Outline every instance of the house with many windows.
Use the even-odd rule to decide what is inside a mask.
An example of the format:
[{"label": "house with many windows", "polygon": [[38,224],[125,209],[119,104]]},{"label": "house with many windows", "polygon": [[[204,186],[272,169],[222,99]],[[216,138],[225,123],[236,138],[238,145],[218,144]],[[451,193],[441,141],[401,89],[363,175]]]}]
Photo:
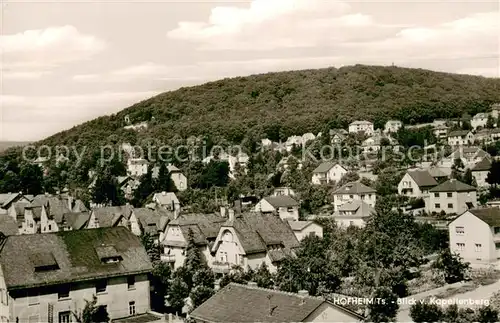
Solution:
[{"label": "house with many windows", "polygon": [[335,183],[340,181],[341,179],[348,171],[345,167],[337,163],[330,162],[324,162],[320,164],[317,168],[313,170],[312,179],[312,183],[317,185],[322,184]]},{"label": "house with many windows", "polygon": [[295,220],[299,220],[299,204],[296,200],[289,196],[285,195],[279,196],[272,196],[266,197],[257,203],[254,209],[255,212],[270,213],[274,213],[278,215],[280,219],[286,220],[290,219]]},{"label": "house with many windows", "polygon": [[348,126],[349,133],[363,133],[370,136],[374,134],[374,126],[372,122],[366,121],[354,121]]},{"label": "house with many windows", "polygon": [[468,130],[460,130],[456,131],[453,131],[449,132],[447,137],[448,145],[453,146],[463,146],[472,145],[474,142],[474,136],[472,132]]},{"label": "house with many windows", "polygon": [[480,209],[471,209],[466,211],[449,223],[448,227],[450,244],[449,246],[452,253],[457,253],[466,261],[472,263],[487,263],[496,262],[500,257],[500,208],[482,208]]},{"label": "house with many windows", "polygon": [[350,227],[348,226],[364,227],[367,221],[374,211],[374,208],[365,202],[361,200],[353,200],[339,206],[337,210],[332,216],[336,223],[341,227]]},{"label": "house with many windows", "polygon": [[397,120],[391,120],[387,121],[384,128],[384,132],[387,133],[396,133],[401,129],[403,125],[401,121]]},{"label": "house with many windows", "polygon": [[97,306],[104,306],[111,320],[145,313],[150,310],[150,288],[148,276],[152,269],[150,259],[139,238],[125,228],[103,228],[90,230],[64,231],[53,233],[9,236],[0,242],[0,322],[73,322],[73,312],[81,312],[87,301],[92,300],[93,296],[97,296]]},{"label": "house with many windows", "polygon": [[334,212],[338,211],[341,206],[349,202],[356,200],[364,201],[364,202],[372,207],[375,207],[376,199],[376,190],[365,185],[358,181],[354,182],[350,182],[333,192],[334,208]]},{"label": "house with many windows", "polygon": [[429,199],[429,203],[426,204],[426,212],[431,213],[439,213],[443,212],[447,214],[460,214],[469,209],[475,208],[478,204],[477,199],[477,191],[475,187],[465,184],[455,179],[451,179],[429,190],[430,195]]},{"label": "house with many windows", "polygon": [[471,125],[474,130],[480,127],[483,128],[487,125],[487,123],[489,115],[488,113],[479,113],[475,115],[474,115],[470,122]]},{"label": "house with many windows", "polygon": [[426,204],[429,202],[429,190],[434,187],[438,185],[438,183],[432,175],[426,170],[418,169],[408,170],[401,180],[398,185],[398,194],[414,198],[422,198]]}]

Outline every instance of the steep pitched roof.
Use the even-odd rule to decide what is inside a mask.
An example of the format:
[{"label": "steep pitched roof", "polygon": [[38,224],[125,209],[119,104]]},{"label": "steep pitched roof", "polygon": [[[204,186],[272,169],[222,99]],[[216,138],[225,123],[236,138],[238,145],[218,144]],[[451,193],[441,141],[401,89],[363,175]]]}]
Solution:
[{"label": "steep pitched roof", "polygon": [[0,194],[0,207],[5,208],[17,198],[22,195],[19,193],[3,193],[5,194]]},{"label": "steep pitched roof", "polygon": [[5,214],[1,214],[0,217],[0,233],[2,233],[7,236],[11,235],[15,235],[19,233],[19,230],[17,221],[10,216]]},{"label": "steep pitched roof", "polygon": [[157,200],[160,205],[164,205],[167,206],[173,204],[171,203],[178,204],[179,204],[179,201],[175,193],[171,192],[162,192],[160,193],[155,193],[153,197],[153,198]]},{"label": "steep pitched roof", "polygon": [[281,195],[279,196],[273,196],[265,197],[264,200],[265,200],[275,208],[284,207],[292,207],[297,206],[300,204],[298,202],[291,197],[287,195]]},{"label": "steep pitched roof", "polygon": [[500,208],[492,207],[494,208],[469,209],[468,211],[488,224],[487,225],[500,227]]},{"label": "steep pitched roof", "polygon": [[470,131],[468,130],[459,130],[455,131],[452,131],[448,133],[448,137],[462,137],[467,135]]},{"label": "steep pitched roof", "polygon": [[473,156],[479,158],[486,157],[490,157],[490,154],[478,147],[461,147],[453,152],[453,153],[448,157],[453,159],[460,158],[464,157],[468,155],[475,155]]},{"label": "steep pitched roof", "polygon": [[429,192],[465,192],[476,191],[476,188],[472,186],[466,184],[455,179],[451,179],[429,190]]},{"label": "steep pitched roof", "polygon": [[[338,163],[328,162],[323,162],[325,163],[321,163],[317,168],[313,170],[313,173],[324,173],[328,172],[331,168],[335,167]],[[341,167],[345,170],[347,171],[344,166],[338,165]]]},{"label": "steep pitched roof", "polygon": [[[167,225],[178,226],[185,239],[187,239],[190,229],[193,232],[195,244],[200,246],[208,244],[208,240],[215,240],[218,234],[220,228],[227,219],[215,214],[189,214],[185,215],[182,215],[172,221]],[[174,244],[178,245],[178,242],[174,242],[165,240],[162,244],[166,245],[170,245]]]},{"label": "steep pitched roof", "polygon": [[[2,267],[6,284],[9,290],[16,289],[49,285],[102,278],[150,272],[152,268],[150,260],[139,239],[127,229],[123,227],[67,231],[52,233],[10,236],[6,239],[3,247],[0,251],[0,263]],[[35,272],[35,264],[31,261],[35,255],[51,253],[59,269],[40,272]],[[113,246],[122,258],[119,263],[103,263],[99,258],[95,247],[104,246]]]},{"label": "steep pitched roof", "polygon": [[170,216],[166,214],[162,215],[159,211],[146,208],[134,208],[133,212],[137,218],[144,232],[144,233],[148,233],[152,235],[156,235],[160,231],[162,226],[166,226],[167,221],[173,220],[173,214]]},{"label": "steep pitched roof", "polygon": [[90,212],[73,212],[71,213],[64,213],[63,217],[69,227],[70,227],[74,230],[79,230],[84,228],[87,224],[90,218]]},{"label": "steep pitched roof", "polygon": [[432,177],[437,178],[448,177],[448,174],[446,173],[441,169],[437,167],[430,167],[432,168],[428,168],[427,170]]},{"label": "steep pitched roof", "polygon": [[314,223],[313,221],[301,221],[289,220],[288,223],[293,231],[301,231],[308,226]]},{"label": "steep pitched roof", "polygon": [[472,168],[472,171],[489,171],[491,168],[492,163],[491,162],[489,158],[485,157]]},{"label": "steep pitched roof", "polygon": [[346,184],[340,188],[335,191],[334,194],[361,194],[374,193],[377,191],[365,185],[360,182],[356,181],[357,182],[350,182]]},{"label": "steep pitched roof", "polygon": [[438,183],[434,178],[427,170],[417,170],[419,169],[415,170],[408,171],[409,176],[414,180],[419,187],[427,187],[436,186],[439,184]]},{"label": "steep pitched roof", "polygon": [[100,227],[110,227],[115,226],[120,219],[122,217],[126,219],[130,219],[130,213],[132,212],[132,208],[127,205],[119,206],[101,207],[93,209],[92,211],[95,215]]},{"label": "steep pitched roof", "polygon": [[[301,296],[297,294],[233,283],[230,283],[193,311],[190,316],[196,320],[207,322],[302,322],[327,301],[319,297],[305,296]],[[352,322],[361,321],[363,318],[355,313],[332,303],[328,303],[332,306],[352,317]]]},{"label": "steep pitched roof", "polygon": [[[362,218],[366,218],[371,216],[375,209],[369,205],[365,202],[360,200],[352,200],[340,206],[337,211],[333,215],[334,217],[347,218],[345,217]],[[354,212],[354,215],[349,215],[343,214],[345,212]]]},{"label": "steep pitched roof", "polygon": [[270,214],[263,214],[259,212],[253,212],[249,213],[243,213],[236,216],[234,220],[225,222],[223,227],[230,227],[234,228],[238,236],[240,243],[246,254],[250,254],[267,251],[269,246],[274,245],[281,245],[286,249],[290,250],[298,247],[299,243],[288,222],[282,220],[277,216]]}]

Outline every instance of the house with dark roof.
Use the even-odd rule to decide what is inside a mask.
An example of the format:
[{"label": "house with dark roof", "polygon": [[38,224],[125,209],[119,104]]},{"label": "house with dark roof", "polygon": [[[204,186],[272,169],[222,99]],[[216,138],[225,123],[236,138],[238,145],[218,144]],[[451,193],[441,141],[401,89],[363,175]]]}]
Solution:
[{"label": "house with dark roof", "polygon": [[289,224],[296,237],[299,242],[305,238],[311,235],[317,236],[323,238],[323,227],[314,221],[288,221],[288,225]]},{"label": "house with dark roof", "polygon": [[295,220],[299,220],[299,204],[296,200],[289,196],[285,195],[279,196],[272,196],[266,197],[257,203],[254,209],[255,212],[269,213],[273,213],[277,215],[284,220],[290,219]]},{"label": "house with dark roof", "polygon": [[168,263],[175,269],[183,265],[185,258],[185,251],[188,244],[190,232],[192,234],[195,242],[208,264],[213,261],[210,251],[211,247],[215,241],[219,232],[220,227],[227,219],[220,215],[221,214],[182,214],[167,224],[165,231],[165,238],[160,242],[163,249],[162,260]]},{"label": "house with dark roof", "polygon": [[29,199],[28,199],[21,193],[3,193],[1,194],[0,195],[0,214],[8,214],[14,218],[16,213],[15,210],[15,203],[19,202],[30,203]]},{"label": "house with dark roof", "polygon": [[219,272],[227,271],[234,266],[240,266],[244,269],[249,268],[256,269],[264,262],[272,273],[276,271],[279,264],[285,257],[294,255],[294,250],[299,246],[299,242],[288,221],[285,221],[274,215],[258,212],[228,212],[228,216],[221,225],[214,243],[211,248],[211,252],[214,256],[213,261],[209,265],[214,271]]},{"label": "house with dark roof", "polygon": [[283,292],[277,290],[260,288],[251,282],[246,285],[231,283],[222,289],[190,313],[190,318],[198,323],[253,322],[363,322],[364,318],[360,315],[337,304],[318,297],[309,296],[308,291],[300,291],[296,293]]},{"label": "house with dark roof", "polygon": [[426,204],[426,213],[439,213],[443,212],[447,214],[461,214],[467,210],[475,207],[478,205],[477,198],[477,191],[476,187],[468,185],[455,179],[451,179],[429,190],[430,195],[429,199],[429,203]]},{"label": "house with dark roof", "polygon": [[313,171],[311,182],[316,185],[332,183],[339,182],[344,175],[349,171],[340,164],[328,161],[322,163],[315,169]]},{"label": "house with dark roof", "polygon": [[330,141],[332,145],[340,145],[346,138],[348,134],[348,133],[346,130],[342,129],[330,129],[329,132],[330,137]]},{"label": "house with dark roof", "polygon": [[143,234],[148,234],[152,236],[155,240],[159,241],[163,240],[164,236],[165,229],[169,222],[175,218],[175,213],[162,209],[140,208],[133,208],[129,221],[131,230],[135,235],[139,236]]},{"label": "house with dark roof", "polygon": [[365,226],[367,221],[372,215],[374,211],[374,208],[365,202],[361,200],[353,200],[343,204],[337,209],[332,216],[335,221],[340,227],[344,227],[355,226],[361,228]]},{"label": "house with dark roof", "polygon": [[451,174],[451,172],[449,172],[450,168],[442,168],[434,166],[432,166],[426,169],[433,178],[439,183],[441,183],[447,180]]},{"label": "house with dark roof", "polygon": [[180,202],[177,197],[175,193],[171,192],[167,192],[163,191],[164,192],[156,193],[154,194],[152,199],[154,203],[158,206],[170,211],[174,212],[178,215],[180,213],[181,205],[180,207]]},{"label": "house with dark roof", "polygon": [[132,199],[134,191],[139,187],[140,183],[140,181],[130,176],[118,176],[117,179],[118,185],[123,192],[125,196],[126,199]]},{"label": "house with dark roof", "polygon": [[414,198],[422,198],[427,204],[429,201],[429,190],[434,187],[438,185],[438,183],[435,179],[427,170],[417,169],[408,170],[401,180],[398,185],[398,194]]},{"label": "house with dark roof", "polygon": [[474,142],[474,135],[471,131],[467,130],[460,130],[456,131],[452,131],[448,133],[447,137],[448,145],[453,146],[465,146],[472,145]]},{"label": "house with dark roof", "polygon": [[132,213],[133,207],[127,204],[127,205],[118,206],[98,207],[91,210],[90,214],[90,218],[86,227],[86,228],[90,229],[95,228],[114,227],[121,226],[125,227],[130,228],[130,218]]},{"label": "house with dark roof", "polygon": [[363,184],[358,181],[350,182],[341,187],[333,192],[334,208],[335,212],[344,204],[354,200],[359,200],[363,201],[372,207],[375,207],[376,199],[376,190]]},{"label": "house with dark roof", "polygon": [[85,305],[85,301],[91,300],[93,295],[97,295],[99,305],[105,307],[111,319],[115,319],[145,313],[150,310],[150,288],[148,276],[152,269],[152,264],[140,240],[126,228],[101,228],[88,230],[63,231],[52,233],[10,236],[0,242],[0,293],[3,307],[0,314],[5,322],[71,322],[72,312],[81,312]]},{"label": "house with dark roof", "polygon": [[19,229],[17,221],[8,215],[4,214],[0,214],[0,233],[1,233],[7,236],[11,235],[15,235],[19,234]]},{"label": "house with dark roof", "polygon": [[491,208],[480,208],[467,210],[450,222],[448,226],[449,238],[449,246],[452,253],[457,253],[466,261],[472,263],[486,263],[497,262],[500,257],[500,208],[493,207]]},{"label": "house with dark roof", "polygon": [[477,186],[481,188],[486,188],[490,186],[490,185],[486,180],[492,164],[490,158],[484,156],[483,160],[482,160],[472,167],[471,172],[472,172],[472,176],[475,178]]}]

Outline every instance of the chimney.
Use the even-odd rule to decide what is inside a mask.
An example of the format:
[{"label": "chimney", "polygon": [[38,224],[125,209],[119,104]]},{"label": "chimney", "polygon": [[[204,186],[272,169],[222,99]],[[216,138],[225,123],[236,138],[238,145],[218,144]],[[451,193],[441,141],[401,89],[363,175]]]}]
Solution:
[{"label": "chimney", "polygon": [[220,213],[221,217],[226,217],[226,208],[223,206],[221,206],[220,209]]},{"label": "chimney", "polygon": [[250,281],[246,284],[250,287],[258,287],[256,282]]},{"label": "chimney", "polygon": [[299,290],[298,293],[299,296],[304,297],[308,297],[309,295],[308,291],[306,290]]},{"label": "chimney", "polygon": [[228,215],[229,221],[234,221],[234,211],[233,209],[229,209],[228,211]]},{"label": "chimney", "polygon": [[242,204],[241,200],[237,199],[239,200],[234,201],[234,208],[236,213],[239,214],[241,213],[242,209]]},{"label": "chimney", "polygon": [[164,191],[162,191],[162,195],[165,196],[166,194],[166,192]]}]

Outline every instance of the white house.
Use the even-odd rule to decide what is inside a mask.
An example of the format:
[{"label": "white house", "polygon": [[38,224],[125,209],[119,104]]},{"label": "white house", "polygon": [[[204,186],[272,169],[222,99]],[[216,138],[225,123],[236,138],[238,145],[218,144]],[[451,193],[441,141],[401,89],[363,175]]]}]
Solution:
[{"label": "white house", "polygon": [[175,193],[171,192],[162,192],[160,193],[156,193],[154,194],[152,199],[155,204],[165,209],[173,212],[177,214],[177,216],[180,212],[180,208],[181,209],[180,203]]},{"label": "white house", "polygon": [[471,169],[472,175],[475,178],[477,186],[481,188],[486,188],[490,186],[490,185],[486,180],[492,164],[490,159],[486,156],[483,160],[478,163]]},{"label": "white house", "polygon": [[346,130],[342,129],[330,129],[329,132],[331,144],[335,145],[339,145],[345,140],[348,133]]},{"label": "white house", "polygon": [[338,211],[340,207],[344,204],[354,200],[359,200],[363,201],[372,207],[375,207],[376,199],[376,190],[373,189],[357,181],[358,182],[350,182],[333,192],[334,206],[334,211]]},{"label": "white house", "polygon": [[293,148],[294,147],[298,147],[300,148],[305,143],[302,136],[292,136],[288,138],[285,144],[287,153],[288,152],[291,152]]},{"label": "white house", "polygon": [[8,214],[15,218],[14,213],[15,215],[15,203],[20,202],[30,203],[31,201],[24,197],[22,193],[20,192],[18,193],[4,193],[0,194],[0,214]]},{"label": "white house", "polygon": [[290,219],[297,220],[299,219],[299,203],[291,197],[286,195],[280,196],[274,196],[266,197],[259,201],[254,208],[255,212],[270,213],[276,213],[282,220],[286,220]]},{"label": "white house", "polygon": [[336,212],[332,216],[337,224],[341,227],[350,227],[348,226],[364,227],[368,218],[374,213],[374,208],[369,205],[363,201],[359,200],[353,200],[340,206]]},{"label": "white house", "polygon": [[460,214],[477,206],[477,191],[475,187],[465,184],[455,179],[451,179],[429,190],[430,196],[428,205],[426,205],[426,212],[431,213],[439,213],[443,212],[447,214]]},{"label": "white house", "polygon": [[337,163],[329,162],[322,162],[317,168],[313,170],[312,179],[311,178],[312,183],[317,185],[321,184],[325,184],[339,182],[341,179],[348,171],[345,167]]},{"label": "white house", "polygon": [[125,228],[107,228],[103,229],[68,231],[42,234],[10,236],[0,242],[0,313],[1,322],[72,322],[74,318],[72,312],[81,312],[87,301],[91,301],[94,294],[98,300],[97,305],[105,308],[111,320],[147,313],[150,309],[150,286],[148,276],[152,270],[150,259],[140,240]]},{"label": "white house", "polygon": [[130,229],[130,217],[132,213],[133,208],[129,205],[123,205],[121,206],[117,206],[101,207],[93,208],[90,213],[90,218],[86,227],[87,229],[100,228],[113,227],[122,226]]},{"label": "white house", "polygon": [[486,126],[488,119],[488,113],[478,113],[472,118],[470,123],[472,127],[474,130],[480,127],[484,128]]},{"label": "white house", "polygon": [[472,263],[490,263],[497,262],[500,257],[500,208],[482,208],[480,209],[472,209],[466,211],[449,223],[448,227],[449,235],[449,245],[451,253],[457,253],[462,257],[464,261]]},{"label": "white house", "polygon": [[395,133],[399,131],[402,127],[402,122],[398,120],[391,120],[387,121],[384,128],[384,132],[387,133]]},{"label": "white house", "polygon": [[211,265],[212,269],[217,272],[224,272],[235,265],[240,266],[244,269],[249,268],[256,269],[264,262],[271,272],[276,272],[279,262],[287,256],[293,255],[292,251],[299,246],[299,242],[289,224],[273,214],[255,213],[241,213],[229,212],[227,222],[223,223],[219,230],[217,237],[211,251],[215,256]]},{"label": "white house", "polygon": [[416,198],[420,198],[424,199],[425,203],[429,203],[429,190],[434,187],[438,185],[438,183],[434,177],[426,170],[415,169],[417,170],[410,170],[405,174],[401,180],[398,185],[398,194],[410,197]]},{"label": "white house", "polygon": [[445,125],[439,125],[433,129],[433,132],[434,134],[437,139],[442,139],[446,138],[449,130],[449,127]]},{"label": "white house", "polygon": [[302,241],[305,238],[312,235],[323,238],[323,227],[317,223],[313,221],[288,221],[288,222],[298,241]]},{"label": "white house", "polygon": [[272,196],[280,196],[285,195],[290,196],[292,197],[296,195],[295,191],[289,187],[278,187],[274,189]]},{"label": "white house", "polygon": [[148,171],[148,161],[142,158],[131,158],[127,160],[127,171],[130,176],[138,177],[143,175],[147,173]]},{"label": "white house", "polygon": [[180,169],[173,165],[168,165],[167,168],[170,174],[171,178],[175,185],[178,191],[182,191],[186,190],[188,186],[187,182],[187,178],[180,170]]},{"label": "white house", "polygon": [[303,144],[305,144],[309,141],[315,140],[316,138],[316,136],[312,133],[306,133],[302,135],[302,140]]},{"label": "white house", "polygon": [[453,146],[463,146],[472,145],[474,142],[474,136],[472,132],[467,130],[461,130],[457,131],[453,131],[449,132],[448,137],[447,135],[448,145]]},{"label": "white house", "polygon": [[374,131],[374,124],[368,121],[355,121],[350,124],[349,125],[349,133],[363,133],[367,135],[373,135]]}]

